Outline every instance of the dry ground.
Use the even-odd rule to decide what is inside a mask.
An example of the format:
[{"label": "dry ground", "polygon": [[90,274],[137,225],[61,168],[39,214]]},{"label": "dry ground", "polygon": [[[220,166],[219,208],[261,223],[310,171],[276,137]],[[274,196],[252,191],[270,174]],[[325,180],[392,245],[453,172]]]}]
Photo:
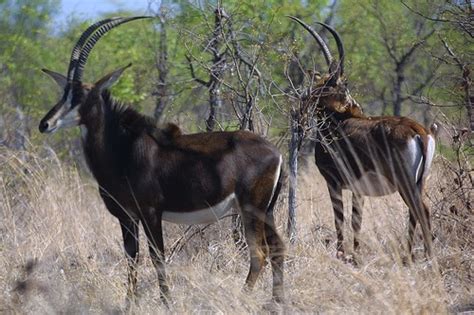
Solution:
[{"label": "dry ground", "polygon": [[[170,224],[165,225],[167,257],[171,248],[177,249],[166,266],[173,299],[170,309],[172,313],[263,313],[273,310],[295,313],[442,313],[466,311],[474,308],[473,215],[459,194],[456,182],[446,164],[438,157],[428,184],[428,200],[433,209],[435,257],[431,262],[424,261],[421,239],[416,242],[417,263],[409,266],[401,264],[401,256],[406,255],[402,245],[407,235],[407,210],[398,195],[366,200],[361,236],[363,241],[359,267],[354,267],[336,259],[333,217],[324,182],[312,162],[301,170],[298,217],[299,240],[289,247],[285,273],[286,305],[279,307],[271,304],[271,274],[268,265],[252,293],[243,293],[242,288],[248,268],[247,251],[238,251],[232,240],[229,219],[225,219],[197,234],[195,228],[185,233],[186,227]],[[25,153],[21,156],[2,149],[0,158],[0,313],[114,313],[123,311],[125,293],[126,265],[118,222],[107,212],[99,197],[90,174],[80,174],[77,169],[63,164],[50,152]],[[141,246],[142,252],[139,270],[139,302],[131,311],[135,313],[166,313],[160,301],[157,280],[142,233]],[[285,233],[286,196],[282,193],[276,214],[279,231]],[[346,238],[350,240],[350,200],[346,194]],[[192,234],[192,238],[175,246],[177,241]]]}]

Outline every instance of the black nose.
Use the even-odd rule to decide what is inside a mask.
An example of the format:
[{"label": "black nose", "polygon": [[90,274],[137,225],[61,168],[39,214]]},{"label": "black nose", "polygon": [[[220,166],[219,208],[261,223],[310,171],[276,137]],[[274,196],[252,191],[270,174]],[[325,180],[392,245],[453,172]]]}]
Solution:
[{"label": "black nose", "polygon": [[41,121],[39,125],[39,130],[42,134],[43,133],[47,130],[49,126],[48,122],[44,121]]}]

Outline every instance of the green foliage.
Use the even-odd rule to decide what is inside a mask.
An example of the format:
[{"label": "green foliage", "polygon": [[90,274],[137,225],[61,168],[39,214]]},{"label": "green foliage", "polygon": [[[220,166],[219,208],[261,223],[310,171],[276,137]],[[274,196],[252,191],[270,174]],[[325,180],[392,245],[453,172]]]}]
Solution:
[{"label": "green foliage", "polygon": [[[447,56],[440,39],[445,40],[462,60],[472,60],[473,50],[472,40],[454,24],[427,20],[422,15],[443,17],[444,1],[385,1],[367,0],[356,1],[339,0],[334,8],[331,0],[299,1],[224,1],[223,8],[231,18],[237,41],[247,59],[255,63],[262,75],[263,87],[257,92],[257,105],[261,114],[271,120],[273,130],[284,131],[287,127],[287,98],[276,98],[271,96],[291,87],[284,71],[297,57],[301,63],[292,65],[292,77],[302,77],[309,68],[325,72],[326,66],[319,48],[303,29],[285,16],[292,15],[299,17],[320,31],[316,21],[323,21],[332,15],[332,23],[342,36],[346,50],[346,71],[353,96],[371,113],[381,113],[384,105],[389,109],[393,101],[393,86],[396,79],[394,62],[387,48],[387,43],[392,47],[394,56],[398,59],[425,34],[434,29],[434,35],[428,38],[411,57],[404,73],[403,96],[407,97],[417,85],[429,81],[415,96],[428,98],[432,103],[449,106],[434,109],[434,116],[439,109],[452,118],[463,114],[459,109],[463,102],[463,92],[460,83],[460,71]],[[84,29],[94,21],[73,19],[62,29],[53,31],[50,21],[58,12],[60,0],[2,0],[0,5],[0,116],[6,123],[19,108],[28,116],[28,130],[36,130],[37,122],[58,99],[60,92],[52,81],[42,74],[40,69],[45,68],[65,73],[69,60],[71,48]],[[205,48],[212,34],[216,1],[198,1],[179,0],[163,2],[167,31],[168,61],[169,72],[168,76],[171,106],[166,109],[166,119],[184,122],[187,130],[198,130],[203,124],[208,102],[207,88],[192,80],[186,55],[192,55],[197,78],[207,81],[213,56]],[[85,81],[94,82],[110,71],[132,62],[133,66],[127,70],[113,89],[114,96],[148,113],[152,112],[156,102],[155,95],[158,72],[156,64],[159,45],[159,24],[158,19],[133,22],[110,31],[95,47],[86,66]],[[234,129],[237,125],[231,103],[242,88],[234,65],[226,70],[221,93],[225,104],[220,117],[224,125]],[[420,116],[427,108],[406,98],[404,102],[404,114]],[[333,38],[328,36],[329,45],[335,56],[337,51]],[[255,79],[247,77],[251,89],[255,92],[257,88]],[[41,138],[34,132],[30,132],[30,138],[34,142]],[[127,12],[114,12],[114,16],[132,14]],[[299,87],[305,82],[295,80]],[[236,49],[225,45],[221,49]]]},{"label": "green foliage", "polygon": [[52,14],[54,14],[58,1],[51,1],[36,0],[32,1],[7,1],[0,3],[0,30],[0,69],[1,73],[0,78],[0,95],[9,99],[16,103],[26,106],[26,104],[32,104],[34,100],[41,99],[43,92],[35,87],[34,79],[38,77],[39,73],[38,69],[53,57],[50,45],[52,41],[49,37],[48,22]]},{"label": "green foliage", "polygon": [[[154,66],[150,67],[154,62],[154,51],[150,47],[150,43],[153,37],[151,29],[154,22],[150,20],[132,21],[125,27],[118,27],[112,30],[108,33],[97,43],[89,57],[87,64],[85,68],[84,79],[87,82],[95,82],[108,73],[131,62],[133,66],[124,73],[117,84],[113,88],[113,95],[122,101],[128,103],[139,103],[144,100],[149,96],[152,87],[149,83],[154,71]],[[69,52],[80,34],[94,21],[84,21],[78,24],[72,25],[68,32],[62,35],[70,39],[70,43],[67,48]],[[131,15],[128,13],[116,14],[112,16],[121,15],[126,16]],[[66,68],[69,60],[65,60],[63,68]],[[69,57],[70,53],[65,54]]]}]

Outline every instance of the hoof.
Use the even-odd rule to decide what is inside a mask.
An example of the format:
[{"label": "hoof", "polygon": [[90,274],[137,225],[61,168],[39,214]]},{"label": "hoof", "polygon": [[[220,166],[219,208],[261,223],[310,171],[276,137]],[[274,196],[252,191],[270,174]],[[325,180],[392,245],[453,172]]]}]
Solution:
[{"label": "hoof", "polygon": [[138,299],[136,295],[132,296],[127,296],[125,300],[124,307],[124,313],[135,313],[138,306]]},{"label": "hoof", "polygon": [[359,263],[358,258],[357,260],[353,254],[347,254],[343,251],[339,250],[336,254],[336,258],[347,264],[350,264],[356,267]]},{"label": "hoof", "polygon": [[166,309],[170,310],[170,306],[173,302],[172,300],[168,294],[164,295],[162,295],[161,294],[160,299],[162,303],[166,308]]},{"label": "hoof", "polygon": [[407,267],[413,264],[414,261],[414,257],[408,256],[404,256],[402,257],[401,258],[401,262],[404,267]]},{"label": "hoof", "polygon": [[357,267],[359,265],[359,261],[356,257],[356,256],[352,254],[353,255],[346,255],[344,258],[344,262],[350,264],[355,267]]},{"label": "hoof", "polygon": [[281,301],[278,302],[274,299],[272,299],[272,300],[264,304],[262,307],[264,311],[269,313],[270,314],[285,314],[285,306],[283,302]]}]

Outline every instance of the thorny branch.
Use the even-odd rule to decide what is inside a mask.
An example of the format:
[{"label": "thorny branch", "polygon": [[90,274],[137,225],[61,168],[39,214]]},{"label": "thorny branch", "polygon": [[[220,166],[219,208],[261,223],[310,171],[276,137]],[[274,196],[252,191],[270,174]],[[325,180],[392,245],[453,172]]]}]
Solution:
[{"label": "thorny branch", "polygon": [[470,133],[474,132],[474,98],[471,94],[471,87],[472,81],[470,77],[470,71],[468,65],[460,60],[449,46],[447,42],[443,38],[441,40],[445,48],[448,53],[456,63],[462,73],[462,85],[464,89],[465,97],[465,106],[468,114],[470,129]]},{"label": "thorny branch", "polygon": [[[450,23],[457,26],[463,30],[467,34],[472,38],[474,35],[474,27],[472,19],[473,12],[473,8],[471,0],[466,0],[464,4],[457,2],[452,2],[446,1],[446,3],[440,8],[438,13],[433,17],[428,16],[414,9],[402,0],[401,3],[409,10],[415,14],[425,19],[430,21],[446,23]],[[451,16],[451,19],[442,18],[440,17],[446,15]]]}]

